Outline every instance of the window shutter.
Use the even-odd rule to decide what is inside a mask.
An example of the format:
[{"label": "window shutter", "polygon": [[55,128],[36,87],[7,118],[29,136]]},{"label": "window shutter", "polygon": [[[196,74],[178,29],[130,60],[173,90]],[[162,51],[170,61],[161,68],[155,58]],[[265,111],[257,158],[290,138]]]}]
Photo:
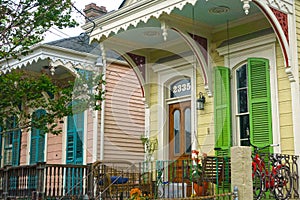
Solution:
[{"label": "window shutter", "polygon": [[38,151],[37,146],[38,143],[37,130],[36,128],[32,128],[31,131],[31,137],[30,152],[30,164],[32,164],[36,163],[36,156]]},{"label": "window shutter", "polygon": [[[21,130],[19,129],[17,130],[12,132],[12,162],[12,166],[16,166],[19,165],[20,157],[20,146],[21,134]],[[15,117],[13,117],[13,128],[17,128],[17,118]]]},{"label": "window shutter", "polygon": [[[45,133],[41,130],[34,127],[32,127],[31,132],[31,138],[30,157],[30,164],[34,164],[38,162],[43,162],[44,160],[45,139]],[[41,116],[46,114],[46,111],[44,110],[37,110],[32,114],[36,116],[34,117],[40,118]]]},{"label": "window shutter", "polygon": [[66,151],[67,156],[66,160],[67,164],[73,163],[74,161],[74,134],[73,132],[75,128],[75,124],[74,117],[72,116],[68,116],[68,118],[67,123],[68,121],[67,128],[67,153]]},{"label": "window shutter", "polygon": [[271,113],[270,82],[269,65],[268,60],[264,59],[254,58],[250,58],[252,59],[248,59],[248,80],[249,106],[250,128],[250,138],[252,143],[258,146],[264,146],[272,143],[272,120]]},{"label": "window shutter", "polygon": [[3,135],[2,131],[2,127],[0,125],[0,168],[2,165],[1,166],[2,161],[2,133]]},{"label": "window shutter", "polygon": [[214,104],[215,132],[215,147],[223,149],[220,151],[216,151],[217,155],[221,155],[225,156],[230,154],[231,138],[231,131],[230,98],[230,69],[225,67],[216,67],[214,73],[215,88],[214,89]]},{"label": "window shutter", "polygon": [[19,165],[20,157],[20,145],[21,135],[21,131],[19,130],[15,131],[13,131],[12,146],[12,166],[17,166]]}]

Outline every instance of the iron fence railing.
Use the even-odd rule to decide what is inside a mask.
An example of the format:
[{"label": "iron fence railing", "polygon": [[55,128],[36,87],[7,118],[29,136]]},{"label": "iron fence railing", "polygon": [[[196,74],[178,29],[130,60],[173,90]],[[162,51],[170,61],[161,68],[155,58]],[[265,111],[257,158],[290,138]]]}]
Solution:
[{"label": "iron fence railing", "polygon": [[283,154],[268,154],[261,153],[259,156],[259,162],[253,158],[252,168],[254,199],[299,199],[299,184],[298,163],[299,156]]},{"label": "iron fence railing", "polygon": [[[100,161],[87,165],[67,165],[39,163],[34,165],[11,167],[7,167],[0,169],[0,199],[10,199],[14,198],[31,199],[98,199],[101,197],[103,199],[125,199],[130,197],[130,191],[135,188],[139,190],[150,199],[167,198],[180,198],[189,197],[197,191],[199,196],[231,193],[230,186],[230,159],[218,157],[207,157],[199,166],[201,176],[192,178],[191,174],[194,170],[192,160],[143,162],[134,164],[124,161]],[[225,199],[225,195],[220,195],[221,199]]]},{"label": "iron fence railing", "polygon": [[[204,158],[200,164],[196,166],[196,170],[192,160],[161,161],[147,162],[135,164],[122,163],[119,161],[102,161],[96,164],[93,171],[96,172],[96,183],[98,183],[96,195],[97,197],[113,199],[125,198],[125,199],[130,197],[130,192],[132,189],[136,189],[149,199],[182,198],[187,198],[193,196],[210,196],[210,198],[219,199],[231,199],[232,195],[230,181],[230,159],[221,157],[208,157],[210,156]],[[197,171],[197,176],[194,176],[193,172]]]},{"label": "iron fence railing", "polygon": [[[39,163],[35,165],[12,167],[7,167],[0,169],[0,199],[10,199],[14,198],[31,199],[100,199],[126,199],[130,197],[130,192],[134,189],[138,190],[149,199],[184,198],[194,196],[203,199],[232,199],[231,178],[231,167],[230,158],[226,157],[218,157],[208,156],[203,159],[199,165],[195,166],[192,160],[163,161],[144,162],[135,164],[124,161],[98,161],[92,164],[86,165],[67,165]],[[299,198],[299,190],[298,160],[297,156],[277,154],[261,157],[266,164],[266,170],[271,170],[276,163],[286,166],[289,171],[288,173],[292,182],[288,198],[295,199]],[[268,198],[278,199],[273,193],[262,188],[262,194],[261,199]],[[287,182],[281,181],[276,187]],[[266,182],[271,180],[265,177],[264,180]],[[278,180],[283,176],[279,176]]]},{"label": "iron fence railing", "polygon": [[87,179],[90,167],[85,165],[65,165],[53,164],[39,163],[34,165],[11,167],[13,166],[7,166],[4,168],[0,169],[0,199],[22,198],[23,199],[40,199],[46,197],[51,199],[74,198],[81,198],[88,194],[88,184]]}]

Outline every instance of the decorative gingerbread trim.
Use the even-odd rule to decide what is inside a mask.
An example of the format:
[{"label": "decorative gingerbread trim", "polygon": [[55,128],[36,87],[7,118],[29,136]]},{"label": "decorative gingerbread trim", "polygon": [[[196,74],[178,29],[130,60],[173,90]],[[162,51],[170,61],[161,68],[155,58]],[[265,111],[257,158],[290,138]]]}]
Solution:
[{"label": "decorative gingerbread trim", "polygon": [[140,71],[144,80],[145,80],[145,70],[146,58],[143,56],[138,55],[131,53],[127,53],[127,54],[132,60],[138,68]]},{"label": "decorative gingerbread trim", "polygon": [[281,26],[282,29],[286,38],[288,43],[289,43],[289,38],[288,23],[288,15],[278,10],[271,7],[270,8],[276,17]]},{"label": "decorative gingerbread trim", "polygon": [[292,14],[293,12],[293,5],[292,3],[285,0],[267,0],[267,5],[268,3],[269,7],[272,7],[280,11],[288,14]]},{"label": "decorative gingerbread trim", "polygon": [[207,54],[208,42],[206,38],[193,34],[189,33],[189,34],[194,41],[198,44],[199,44],[199,47],[201,52],[205,58],[207,64],[208,55]]}]

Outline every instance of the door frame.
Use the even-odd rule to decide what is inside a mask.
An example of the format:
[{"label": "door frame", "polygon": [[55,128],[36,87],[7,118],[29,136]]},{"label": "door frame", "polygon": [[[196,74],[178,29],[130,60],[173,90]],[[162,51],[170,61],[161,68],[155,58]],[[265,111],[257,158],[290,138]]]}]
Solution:
[{"label": "door frame", "polygon": [[[158,147],[157,160],[169,160],[169,125],[168,120],[169,104],[177,103],[185,101],[191,101],[191,135],[197,134],[197,125],[196,94],[196,63],[191,63],[187,61],[193,61],[193,56],[188,57],[179,59],[180,60],[173,60],[169,62],[164,63],[156,64],[155,71],[158,75],[158,95],[157,112],[156,116],[157,120]],[[190,78],[191,82],[191,95],[177,98],[169,98],[170,92],[170,85],[176,81],[183,78]],[[192,148],[196,146],[196,142],[193,142],[194,137],[190,137],[192,138]],[[160,65],[165,66],[160,69]]]}]

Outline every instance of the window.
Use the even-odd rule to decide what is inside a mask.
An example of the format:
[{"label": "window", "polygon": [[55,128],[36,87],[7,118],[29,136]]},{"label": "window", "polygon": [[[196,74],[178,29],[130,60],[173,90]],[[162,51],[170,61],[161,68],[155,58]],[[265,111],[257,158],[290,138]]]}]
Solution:
[{"label": "window", "polygon": [[[248,135],[249,135],[251,142],[259,146],[263,146],[272,143],[272,129],[271,108],[270,87],[269,60],[258,58],[249,58],[246,63],[233,72],[236,85],[231,86],[230,73],[230,69],[225,67],[215,67],[215,89],[214,93],[215,111],[215,147],[219,147],[223,150],[217,153],[223,155],[228,155],[232,140],[232,123],[231,114],[235,109],[235,118],[233,119],[236,123],[235,131],[239,140],[240,145],[248,145]],[[235,94],[231,94],[230,89],[232,86]],[[236,96],[236,98],[232,101],[231,97]],[[232,102],[235,106],[231,106]]]},{"label": "window", "polygon": [[185,127],[184,125],[185,129],[185,153],[191,153],[191,110],[190,108],[186,108],[184,113]]},{"label": "window", "polygon": [[247,64],[244,64],[236,70],[235,76],[236,84],[236,108],[236,116],[237,128],[237,132],[240,133],[239,136],[240,145],[245,146],[249,146],[249,122],[248,101],[248,87],[247,68]]},{"label": "window", "polygon": [[15,166],[19,165],[20,147],[21,132],[17,125],[17,119],[16,117],[12,117],[6,120],[8,132],[4,133],[3,140],[4,138],[4,165],[10,165]]},{"label": "window", "polygon": [[179,154],[180,152],[180,126],[181,128],[180,121],[180,112],[179,110],[175,110],[174,113],[174,137],[175,135],[174,140],[175,140],[174,151],[175,154]]}]

